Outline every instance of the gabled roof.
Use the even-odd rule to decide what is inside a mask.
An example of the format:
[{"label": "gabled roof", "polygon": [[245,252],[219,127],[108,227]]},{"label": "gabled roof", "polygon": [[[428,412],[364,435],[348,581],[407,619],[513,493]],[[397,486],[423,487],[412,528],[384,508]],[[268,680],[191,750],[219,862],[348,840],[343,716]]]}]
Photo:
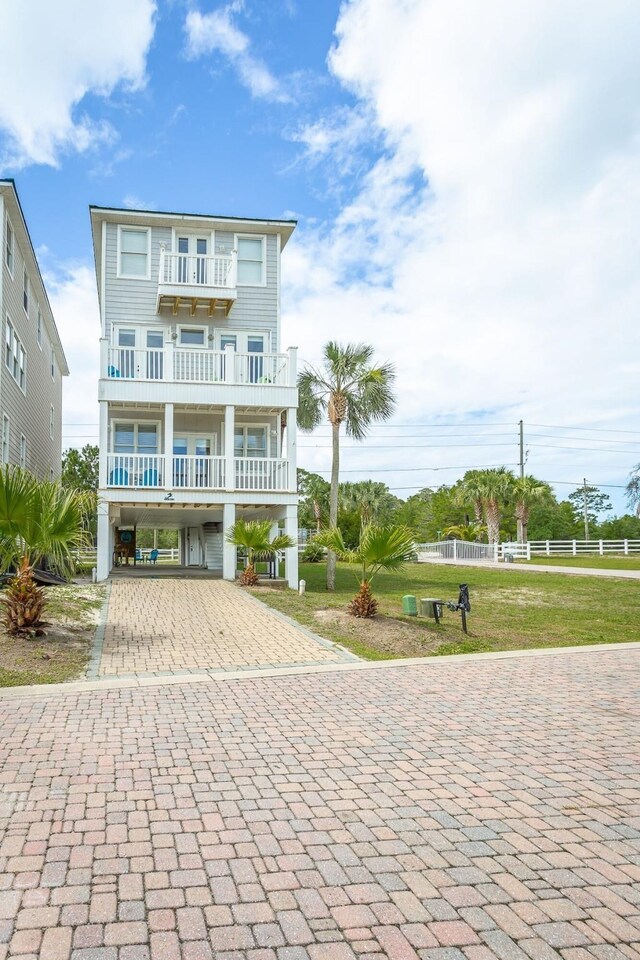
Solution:
[{"label": "gabled roof", "polygon": [[49,337],[55,349],[57,362],[63,375],[68,376],[69,370],[64,351],[43,279],[41,273],[17,190],[15,182],[12,178],[1,178],[0,183],[0,191],[8,209],[9,217],[17,240],[24,254],[31,262],[30,277],[35,277],[38,288],[38,298],[43,307],[42,314]]}]

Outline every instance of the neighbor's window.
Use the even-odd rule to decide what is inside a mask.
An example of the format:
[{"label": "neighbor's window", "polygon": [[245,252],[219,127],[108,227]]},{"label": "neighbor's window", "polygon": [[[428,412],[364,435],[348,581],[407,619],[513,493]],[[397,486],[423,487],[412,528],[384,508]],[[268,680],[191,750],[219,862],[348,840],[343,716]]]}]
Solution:
[{"label": "neighbor's window", "polygon": [[23,469],[26,468],[27,452],[27,442],[26,437],[22,433],[20,441],[20,465]]},{"label": "neighbor's window", "polygon": [[264,285],[264,239],[260,237],[256,238],[239,237],[237,241],[237,280],[238,284],[255,285]]},{"label": "neighbor's window", "polygon": [[37,342],[40,347],[42,347],[42,315],[39,307],[38,306],[37,319]]},{"label": "neighbor's window", "polygon": [[9,463],[9,451],[10,427],[9,418],[5,415],[3,415],[2,440],[2,460],[3,464]]},{"label": "neighbor's window", "polygon": [[146,278],[148,274],[149,254],[149,229],[137,229],[120,227],[120,257],[119,270],[120,276],[135,278]]},{"label": "neighbor's window", "polygon": [[23,347],[8,316],[6,320],[5,341],[5,363],[11,374],[23,391],[25,390],[26,382],[26,355]]},{"label": "neighbor's window", "polygon": [[27,272],[25,267],[23,270],[23,303],[24,309],[28,316],[29,310],[29,281]]},{"label": "neighbor's window", "polygon": [[6,235],[5,258],[8,269],[13,277],[14,251],[14,238],[13,231],[8,219],[6,221]]}]

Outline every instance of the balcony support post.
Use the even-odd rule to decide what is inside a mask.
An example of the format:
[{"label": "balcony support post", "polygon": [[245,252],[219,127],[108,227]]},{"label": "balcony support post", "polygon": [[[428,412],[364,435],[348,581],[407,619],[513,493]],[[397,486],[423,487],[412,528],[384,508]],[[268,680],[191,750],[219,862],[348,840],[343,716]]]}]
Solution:
[{"label": "balcony support post", "polygon": [[285,573],[288,585],[292,589],[298,590],[298,550],[297,539],[298,531],[297,504],[291,504],[286,506],[285,511],[285,533],[292,538],[294,542],[294,546],[285,550]]},{"label": "balcony support post", "polygon": [[164,349],[163,378],[166,381],[172,381],[175,379],[174,374],[174,343],[172,339],[165,340]]},{"label": "balcony support post", "polygon": [[236,508],[234,503],[225,503],[223,506],[223,579],[234,581],[236,577],[236,547],[232,544],[227,543],[226,536],[228,532],[235,522],[236,514]]},{"label": "balcony support post", "polygon": [[298,347],[288,347],[289,365],[289,386],[293,387],[297,387],[297,355]]},{"label": "balcony support post", "polygon": [[225,467],[224,473],[225,481],[225,489],[232,492],[235,488],[234,440],[235,426],[235,409],[233,405],[227,405],[225,408],[224,433],[224,445]]},{"label": "balcony support post", "polygon": [[99,401],[99,488],[103,489],[107,486],[108,462],[108,401]]},{"label": "balcony support post", "polygon": [[112,543],[112,530],[110,522],[109,509],[109,505],[107,501],[100,499],[98,503],[97,540],[97,580],[102,581],[108,578],[111,569],[113,548]]},{"label": "balcony support post", "polygon": [[231,384],[235,383],[235,351],[233,345],[227,344],[224,351],[224,379],[226,383]]},{"label": "balcony support post", "polygon": [[173,471],[172,467],[173,459],[174,435],[174,407],[173,403],[166,403],[164,413],[164,449],[165,453],[164,460],[164,487],[169,490],[173,488]]}]

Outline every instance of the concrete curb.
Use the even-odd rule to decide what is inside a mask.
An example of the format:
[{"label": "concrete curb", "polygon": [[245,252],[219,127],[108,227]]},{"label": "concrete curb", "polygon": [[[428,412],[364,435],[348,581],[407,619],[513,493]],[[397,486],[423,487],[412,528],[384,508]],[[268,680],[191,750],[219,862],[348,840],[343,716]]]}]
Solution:
[{"label": "concrete curb", "polygon": [[364,670],[397,669],[416,667],[435,669],[443,665],[472,663],[481,667],[495,661],[543,657],[562,657],[578,655],[591,655],[596,653],[619,654],[640,651],[640,642],[625,642],[617,644],[601,644],[468,654],[380,661],[337,662],[311,666],[299,665],[292,667],[254,669],[200,672],[160,677],[152,676],[123,679],[111,678],[57,684],[0,688],[0,703],[4,700],[50,698],[62,695],[76,695],[105,690],[128,689],[191,683],[213,683],[242,680],[247,681],[337,672],[355,672]]},{"label": "concrete curb", "polygon": [[104,643],[107,618],[108,611],[111,593],[111,584],[108,580],[105,585],[106,589],[105,596],[100,612],[98,624],[94,635],[89,662],[86,671],[86,679],[91,680],[98,678]]}]

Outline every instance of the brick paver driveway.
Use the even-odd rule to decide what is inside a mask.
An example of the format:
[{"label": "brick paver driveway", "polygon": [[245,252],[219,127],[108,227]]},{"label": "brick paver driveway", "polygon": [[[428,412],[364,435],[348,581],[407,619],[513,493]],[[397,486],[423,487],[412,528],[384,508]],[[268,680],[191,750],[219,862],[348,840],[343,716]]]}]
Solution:
[{"label": "brick paver driveway", "polygon": [[0,848],[0,956],[63,960],[330,960],[527,960],[609,960],[640,957],[640,860],[639,650],[617,650],[368,669],[350,668],[317,674],[123,688],[0,699],[2,815],[10,825]]},{"label": "brick paver driveway", "polygon": [[225,668],[236,669],[264,665],[311,664],[353,659],[332,645],[320,642],[285,620],[234,585],[220,580],[159,579],[153,580],[115,580],[111,585],[103,644],[95,652],[92,674],[98,676],[152,675]]}]

